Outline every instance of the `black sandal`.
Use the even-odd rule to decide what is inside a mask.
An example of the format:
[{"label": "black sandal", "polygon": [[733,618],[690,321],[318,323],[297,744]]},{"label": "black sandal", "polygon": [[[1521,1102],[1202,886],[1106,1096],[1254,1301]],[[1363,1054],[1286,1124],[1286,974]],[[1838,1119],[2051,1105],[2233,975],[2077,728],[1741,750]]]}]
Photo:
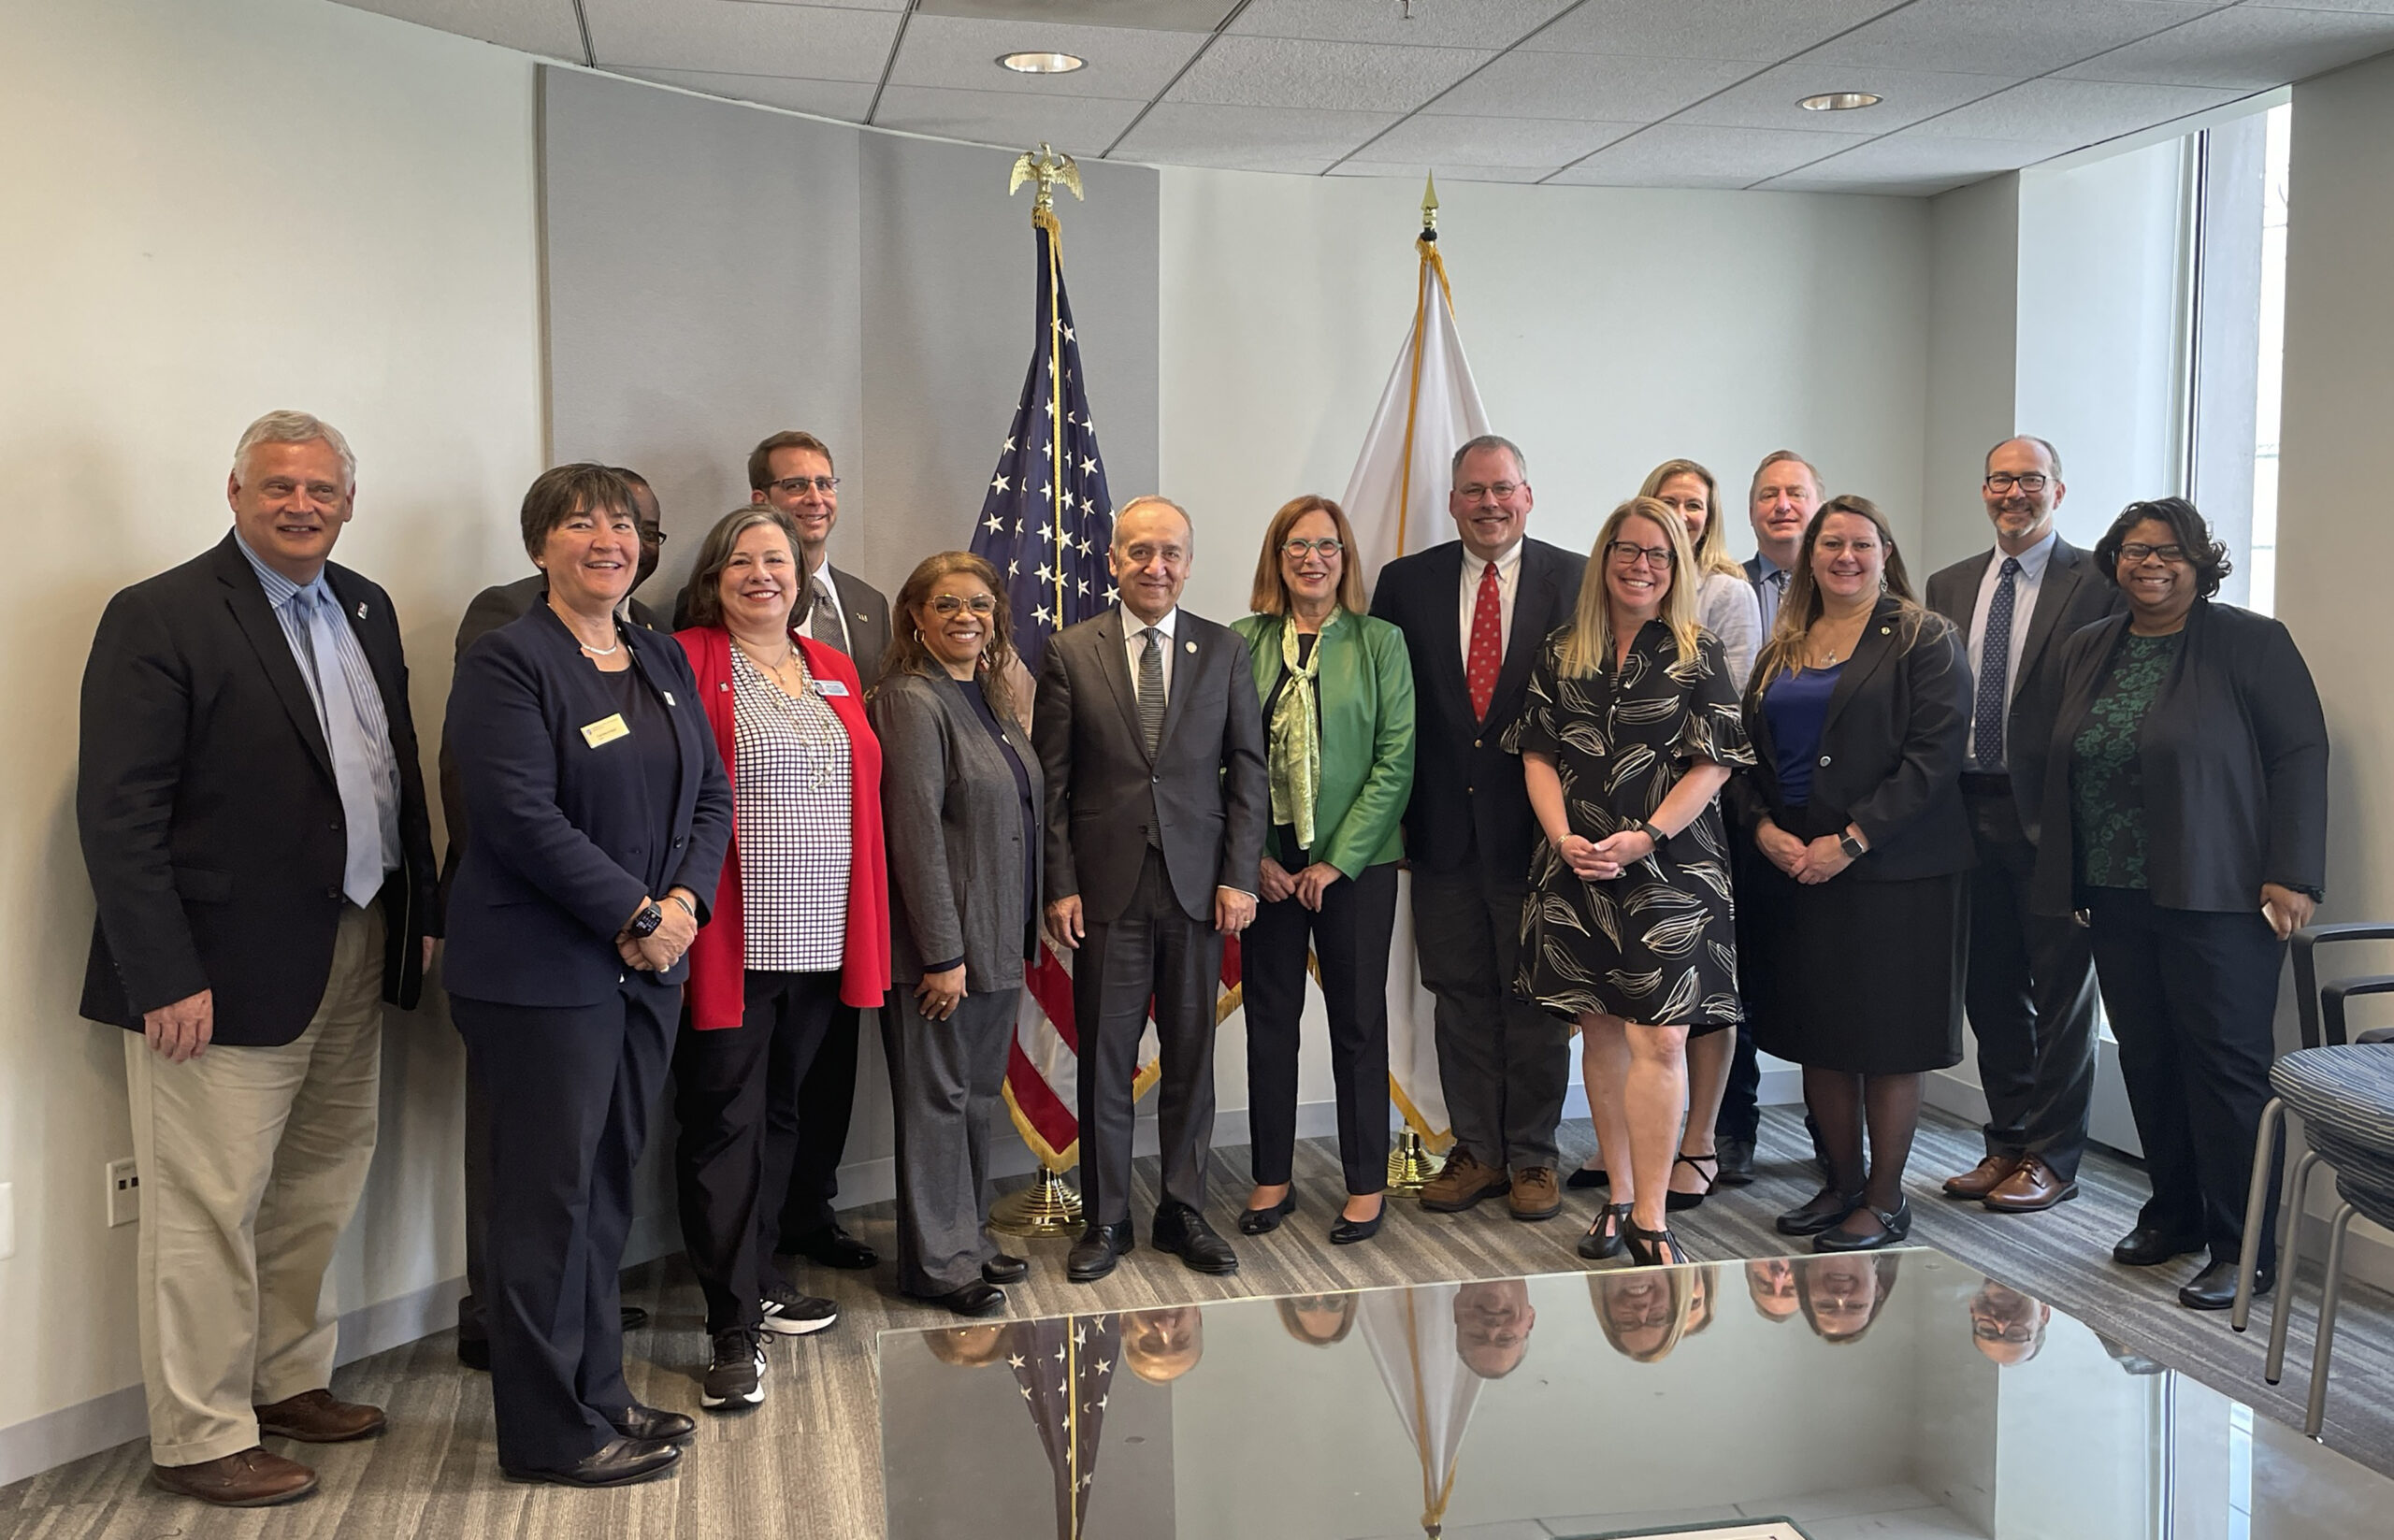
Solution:
[{"label": "black sandal", "polygon": [[[1701,1205],[1718,1184],[1718,1154],[1692,1155],[1681,1154],[1675,1157],[1674,1166],[1684,1163],[1696,1170],[1706,1182],[1705,1189],[1695,1192],[1666,1191],[1666,1211],[1680,1212]],[[1702,1170],[1702,1163],[1709,1162],[1714,1169],[1709,1173]]]},{"label": "black sandal", "polygon": [[[1691,1259],[1680,1241],[1667,1226],[1661,1231],[1649,1231],[1624,1220],[1622,1226],[1622,1236],[1634,1266],[1643,1267],[1687,1264]],[[1662,1256],[1666,1246],[1671,1255],[1666,1262]]]},{"label": "black sandal", "polygon": [[1607,1260],[1622,1255],[1624,1247],[1623,1232],[1627,1226],[1632,1211],[1631,1204],[1619,1204],[1601,1207],[1595,1222],[1577,1245],[1578,1254],[1590,1260]]}]

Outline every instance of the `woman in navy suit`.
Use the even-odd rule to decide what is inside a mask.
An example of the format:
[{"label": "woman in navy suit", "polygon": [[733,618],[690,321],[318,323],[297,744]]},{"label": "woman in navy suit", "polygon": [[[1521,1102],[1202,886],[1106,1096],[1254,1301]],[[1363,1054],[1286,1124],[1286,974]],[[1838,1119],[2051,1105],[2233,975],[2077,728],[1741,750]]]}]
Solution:
[{"label": "woman in navy suit", "polygon": [[638,575],[639,528],[627,483],[609,468],[583,463],[544,471],[526,495],[521,521],[526,550],[549,579],[542,604],[475,643],[458,663],[446,722],[474,835],[457,871],[448,910],[447,981],[454,1018],[492,1107],[490,1228],[491,1353],[500,1467],[512,1476],[596,1487],[643,1479],[672,1466],[691,1419],[637,1404],[623,1376],[617,1277],[630,1216],[632,1174],[671,1054],[689,945],[709,910],[731,830],[732,797],[683,650],[669,638],[618,622],[616,610]]}]

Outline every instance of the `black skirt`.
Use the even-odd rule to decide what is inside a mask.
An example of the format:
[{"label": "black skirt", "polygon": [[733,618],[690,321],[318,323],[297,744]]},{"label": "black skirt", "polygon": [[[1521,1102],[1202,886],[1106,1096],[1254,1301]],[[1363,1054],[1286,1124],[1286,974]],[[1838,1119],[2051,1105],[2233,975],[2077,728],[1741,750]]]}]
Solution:
[{"label": "black skirt", "polygon": [[[1757,1048],[1800,1065],[1862,1074],[1912,1073],[1951,1067],[1961,1059],[1968,923],[1968,884],[1964,872],[1890,883],[1859,880],[1852,869],[1824,884],[1805,886],[1786,877],[1746,840],[1738,866],[1738,924],[1741,990]],[[1812,828],[1805,809],[1784,809],[1778,816],[1781,828],[1808,840],[1828,830]]]}]

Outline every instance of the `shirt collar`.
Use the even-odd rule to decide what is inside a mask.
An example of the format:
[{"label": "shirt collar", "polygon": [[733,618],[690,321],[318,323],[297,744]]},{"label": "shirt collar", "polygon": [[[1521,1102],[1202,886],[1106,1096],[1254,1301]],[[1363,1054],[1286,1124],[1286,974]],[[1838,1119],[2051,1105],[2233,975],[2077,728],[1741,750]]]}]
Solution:
[{"label": "shirt collar", "polygon": [[[1176,634],[1177,606],[1155,624],[1153,628],[1161,632],[1167,642],[1175,639]],[[1126,639],[1148,628],[1147,624],[1128,610],[1127,606],[1121,606]]]},{"label": "shirt collar", "polygon": [[1775,575],[1783,577],[1789,575],[1790,569],[1781,568],[1777,564],[1765,553],[1759,550],[1756,554],[1756,559],[1760,566],[1759,577],[1766,581]]},{"label": "shirt collar", "polygon": [[[1526,536],[1516,540],[1510,549],[1498,557],[1494,564],[1499,572],[1500,582],[1509,579],[1518,569],[1526,541]],[[1480,582],[1480,574],[1491,564],[1471,551],[1467,545],[1464,547],[1464,576],[1473,583]]]},{"label": "shirt collar", "polygon": [[265,562],[247,543],[236,529],[234,536],[237,545],[257,576],[271,608],[281,609],[302,592],[310,594],[312,601],[330,597],[322,569],[312,581],[306,584],[297,583]]},{"label": "shirt collar", "polygon": [[[2023,578],[2031,583],[2041,583],[2042,574],[2053,554],[2058,537],[2058,529],[2049,529],[2047,536],[2017,557]],[[1991,558],[1998,572],[2005,554],[1997,547]]]}]

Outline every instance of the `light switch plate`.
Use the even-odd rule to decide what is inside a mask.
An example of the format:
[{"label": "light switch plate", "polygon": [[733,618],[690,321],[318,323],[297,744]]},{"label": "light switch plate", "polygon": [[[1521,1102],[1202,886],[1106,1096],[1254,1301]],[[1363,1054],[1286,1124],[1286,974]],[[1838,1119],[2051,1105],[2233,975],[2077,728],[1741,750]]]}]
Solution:
[{"label": "light switch plate", "polygon": [[105,1170],[107,1223],[111,1228],[136,1223],[139,1217],[139,1182],[136,1159],[128,1158],[107,1163]]}]

